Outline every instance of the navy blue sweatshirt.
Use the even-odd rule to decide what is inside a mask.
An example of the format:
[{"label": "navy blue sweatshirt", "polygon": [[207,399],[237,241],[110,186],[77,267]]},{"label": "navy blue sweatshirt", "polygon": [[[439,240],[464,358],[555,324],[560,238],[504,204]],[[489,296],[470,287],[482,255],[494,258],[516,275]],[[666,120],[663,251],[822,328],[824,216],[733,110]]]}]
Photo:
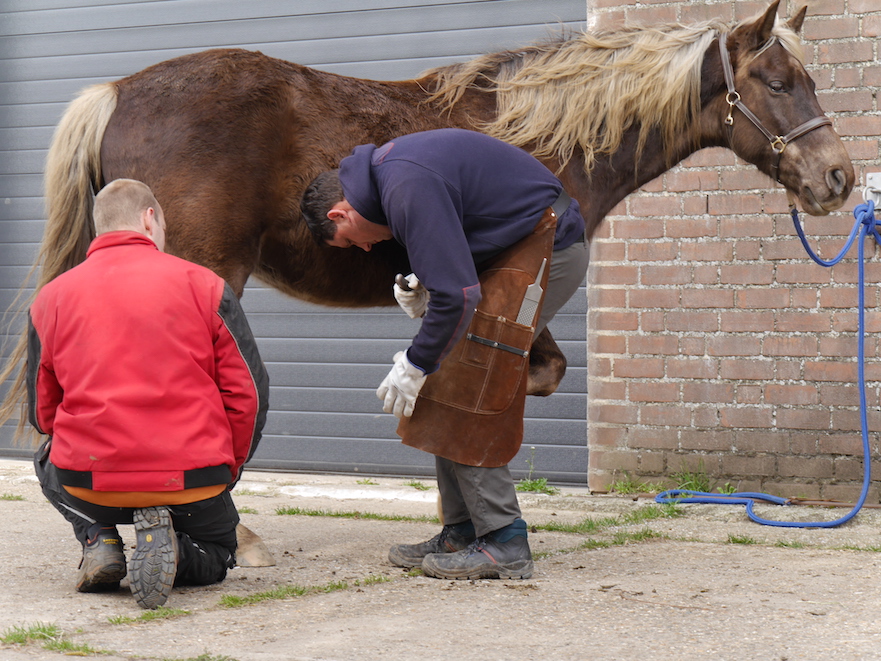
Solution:
[{"label": "navy blue sweatshirt", "polygon": [[[360,145],[340,164],[340,180],[345,198],[366,220],[389,227],[395,239],[406,248],[412,269],[432,295],[422,325],[408,352],[410,362],[430,374],[463,335],[481,298],[476,266],[503,251],[531,233],[547,208],[556,201],[564,186],[542,163],[522,149],[480,133],[459,129],[442,129],[402,136],[378,148],[374,145]],[[583,236],[585,225],[575,200],[557,221],[554,250],[567,248]]]}]

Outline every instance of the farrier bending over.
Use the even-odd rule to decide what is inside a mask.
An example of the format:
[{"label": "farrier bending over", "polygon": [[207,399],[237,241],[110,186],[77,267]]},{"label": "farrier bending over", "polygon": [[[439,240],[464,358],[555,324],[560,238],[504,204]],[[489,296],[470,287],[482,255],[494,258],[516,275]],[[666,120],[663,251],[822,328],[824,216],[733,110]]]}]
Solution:
[{"label": "farrier bending over", "polygon": [[[477,273],[480,264],[506,250],[531,233],[548,208],[553,206],[558,216],[547,290],[535,331],[538,335],[583,281],[589,259],[584,223],[577,203],[566,195],[561,182],[541,163],[525,151],[484,134],[460,129],[443,129],[402,136],[382,146],[361,145],[334,170],[318,176],[304,194],[301,209],[309,227],[319,241],[338,248],[358,247],[368,252],[379,241],[395,239],[405,247],[414,273],[408,279],[415,292],[403,292],[396,286],[396,297],[411,317],[424,313],[422,324],[409,349],[396,355],[393,367],[377,391],[386,412],[409,417],[426,376],[434,372],[466,330],[482,295]],[[404,567],[421,566],[427,575],[443,578],[529,578],[533,564],[513,479],[507,466],[492,468],[465,465],[436,456],[437,475],[445,524],[440,534],[422,544],[393,546],[388,556],[392,564]]]}]

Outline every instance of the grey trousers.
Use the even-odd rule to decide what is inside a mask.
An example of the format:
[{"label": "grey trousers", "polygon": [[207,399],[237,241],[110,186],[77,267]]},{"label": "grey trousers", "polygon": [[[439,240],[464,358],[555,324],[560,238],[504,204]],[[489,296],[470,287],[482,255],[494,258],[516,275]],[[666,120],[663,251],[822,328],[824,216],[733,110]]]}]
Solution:
[{"label": "grey trousers", "polygon": [[[509,525],[521,516],[515,485],[508,466],[489,468],[464,465],[436,456],[436,470],[442,510],[445,524],[451,525],[471,520],[479,537]],[[539,321],[535,333],[540,333],[559,310],[572,296],[584,280],[589,262],[589,242],[583,241],[552,254],[547,288]]]}]

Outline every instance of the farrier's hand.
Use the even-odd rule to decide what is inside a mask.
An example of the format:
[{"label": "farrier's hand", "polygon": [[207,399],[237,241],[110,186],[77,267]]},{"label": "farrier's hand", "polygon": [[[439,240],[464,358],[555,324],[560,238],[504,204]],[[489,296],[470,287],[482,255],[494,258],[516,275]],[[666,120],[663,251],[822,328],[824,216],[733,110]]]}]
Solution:
[{"label": "farrier's hand", "polygon": [[405,277],[401,274],[397,275],[395,284],[393,288],[395,298],[402,309],[407,313],[410,318],[415,319],[424,316],[430,297],[428,290],[422,285],[415,274],[412,273]]},{"label": "farrier's hand", "polygon": [[394,355],[394,365],[379,387],[376,392],[378,398],[383,401],[383,410],[387,413],[392,413],[398,418],[411,416],[414,408],[417,397],[426,379],[426,375],[423,371],[408,360],[406,352],[400,351]]}]

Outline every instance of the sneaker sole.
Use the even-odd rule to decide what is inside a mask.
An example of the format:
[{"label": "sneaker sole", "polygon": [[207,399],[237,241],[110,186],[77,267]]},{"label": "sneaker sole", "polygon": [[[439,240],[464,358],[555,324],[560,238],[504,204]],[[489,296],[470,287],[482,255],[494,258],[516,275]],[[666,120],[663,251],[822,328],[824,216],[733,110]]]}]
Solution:
[{"label": "sneaker sole", "polygon": [[506,565],[499,565],[488,562],[460,570],[440,568],[434,566],[430,556],[426,556],[422,565],[423,572],[428,576],[436,578],[455,580],[500,579],[530,579],[533,575],[534,563],[531,559]]},{"label": "sneaker sole", "polygon": [[132,594],[139,605],[146,609],[154,609],[164,604],[172,590],[177,569],[176,552],[176,540],[168,510],[160,507],[134,510],[134,523],[136,535],[136,547],[131,559],[129,574]]}]

